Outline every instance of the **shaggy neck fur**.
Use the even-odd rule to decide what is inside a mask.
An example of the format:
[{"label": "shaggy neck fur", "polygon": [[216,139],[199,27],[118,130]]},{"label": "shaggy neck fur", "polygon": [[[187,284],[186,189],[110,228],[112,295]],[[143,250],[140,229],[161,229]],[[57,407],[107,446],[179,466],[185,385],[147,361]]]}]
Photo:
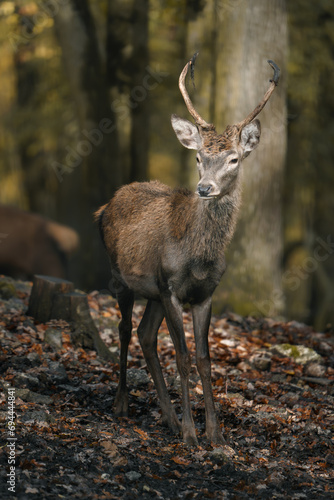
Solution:
[{"label": "shaggy neck fur", "polygon": [[172,236],[183,241],[183,245],[191,247],[193,252],[197,255],[205,255],[210,260],[223,251],[232,238],[234,233],[241,197],[240,179],[238,178],[232,191],[221,198],[216,198],[209,200],[202,199],[196,194],[183,190],[176,190],[173,194],[173,200],[171,204],[170,221],[172,232]]}]

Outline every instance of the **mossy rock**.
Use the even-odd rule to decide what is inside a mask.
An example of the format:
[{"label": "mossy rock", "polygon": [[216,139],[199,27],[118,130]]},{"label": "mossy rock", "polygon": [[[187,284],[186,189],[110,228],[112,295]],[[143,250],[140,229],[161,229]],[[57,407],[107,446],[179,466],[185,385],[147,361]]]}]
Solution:
[{"label": "mossy rock", "polygon": [[274,351],[279,354],[283,356],[287,356],[293,359],[297,363],[303,365],[307,363],[321,360],[321,356],[312,349],[301,345],[292,345],[287,343],[283,344],[276,345],[271,347],[271,351]]},{"label": "mossy rock", "polygon": [[8,300],[11,298],[16,296],[16,290],[14,285],[13,284],[6,281],[2,281],[1,279],[0,284],[0,298],[4,300]]}]

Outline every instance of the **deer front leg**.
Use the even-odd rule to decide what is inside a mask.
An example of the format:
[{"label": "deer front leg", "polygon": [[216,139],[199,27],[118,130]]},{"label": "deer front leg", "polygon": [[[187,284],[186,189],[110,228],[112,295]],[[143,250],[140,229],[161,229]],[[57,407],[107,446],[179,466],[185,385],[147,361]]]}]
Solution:
[{"label": "deer front leg", "polygon": [[157,333],[165,314],[161,303],[149,300],[146,307],[144,314],[137,331],[140,342],[148,368],[152,377],[157,391],[161,406],[163,423],[167,424],[172,431],[177,434],[180,432],[180,423],[173,407],[166,387],[157,353]]},{"label": "deer front leg", "polygon": [[206,436],[209,441],[218,444],[223,444],[224,442],[217,418],[214,403],[211,379],[211,365],[208,341],[208,334],[211,315],[211,298],[200,304],[192,306],[192,310],[196,347],[196,357],[197,367],[201,378],[203,389],[205,403],[206,425]]},{"label": "deer front leg", "polygon": [[191,360],[186,343],[183,325],[182,310],[182,306],[175,296],[163,296],[162,301],[165,310],[165,314],[168,327],[175,349],[177,366],[181,380],[182,400],[183,413],[182,426],[183,441],[189,446],[197,446],[198,443],[196,435],[194,422],[192,417],[189,394],[189,377],[191,366]]}]

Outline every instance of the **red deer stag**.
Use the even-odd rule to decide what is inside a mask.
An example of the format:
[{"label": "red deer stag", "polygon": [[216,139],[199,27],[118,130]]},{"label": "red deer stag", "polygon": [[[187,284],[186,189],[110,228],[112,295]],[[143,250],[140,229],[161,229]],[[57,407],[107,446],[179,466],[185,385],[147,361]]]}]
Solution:
[{"label": "red deer stag", "polygon": [[[254,119],[260,112],[274,91],[279,79],[279,69],[273,61],[268,61],[275,72],[269,88],[260,104],[241,122],[227,128],[221,136],[217,133],[213,124],[208,123],[196,112],[185,87],[185,78],[189,68],[194,64],[195,57],[185,65],[179,79],[179,87],[186,105],[196,124],[174,115],[170,118],[178,140],[187,148],[197,150],[197,161],[199,180],[196,194],[184,188],[174,190],[159,182],[132,183],[119,189],[109,203],[100,208],[95,215],[99,223],[104,244],[110,257],[113,285],[122,316],[119,326],[120,344],[120,378],[114,406],[116,415],[125,417],[128,413],[128,393],[126,379],[128,345],[131,337],[134,294],[139,294],[148,300],[146,308],[138,329],[138,335],[148,368],[151,374],[160,399],[163,421],[175,432],[182,430],[184,443],[197,446],[197,439],[190,405],[188,380],[191,367],[191,360],[186,343],[182,315],[182,305],[187,303],[191,306],[196,347],[196,362],[203,386],[206,420],[206,438],[215,443],[224,442],[215,411],[211,380],[211,367],[208,342],[208,333],[211,314],[211,298],[226,268],[224,249],[233,236],[240,199],[240,169],[242,160],[258,145],[260,137],[260,122]],[[168,394],[157,353],[157,333],[164,316],[175,348],[177,365],[181,380],[183,415],[181,426]]]}]

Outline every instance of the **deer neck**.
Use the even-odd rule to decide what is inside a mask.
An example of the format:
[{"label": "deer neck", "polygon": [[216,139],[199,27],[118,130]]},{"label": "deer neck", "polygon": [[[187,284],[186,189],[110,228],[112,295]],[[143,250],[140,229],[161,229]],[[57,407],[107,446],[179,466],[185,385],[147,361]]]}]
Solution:
[{"label": "deer neck", "polygon": [[197,200],[198,220],[202,226],[210,234],[211,240],[217,240],[218,245],[224,247],[230,242],[234,234],[241,198],[241,188],[240,183],[239,180],[231,191],[220,198],[214,198],[211,200],[206,200],[199,198]]}]

